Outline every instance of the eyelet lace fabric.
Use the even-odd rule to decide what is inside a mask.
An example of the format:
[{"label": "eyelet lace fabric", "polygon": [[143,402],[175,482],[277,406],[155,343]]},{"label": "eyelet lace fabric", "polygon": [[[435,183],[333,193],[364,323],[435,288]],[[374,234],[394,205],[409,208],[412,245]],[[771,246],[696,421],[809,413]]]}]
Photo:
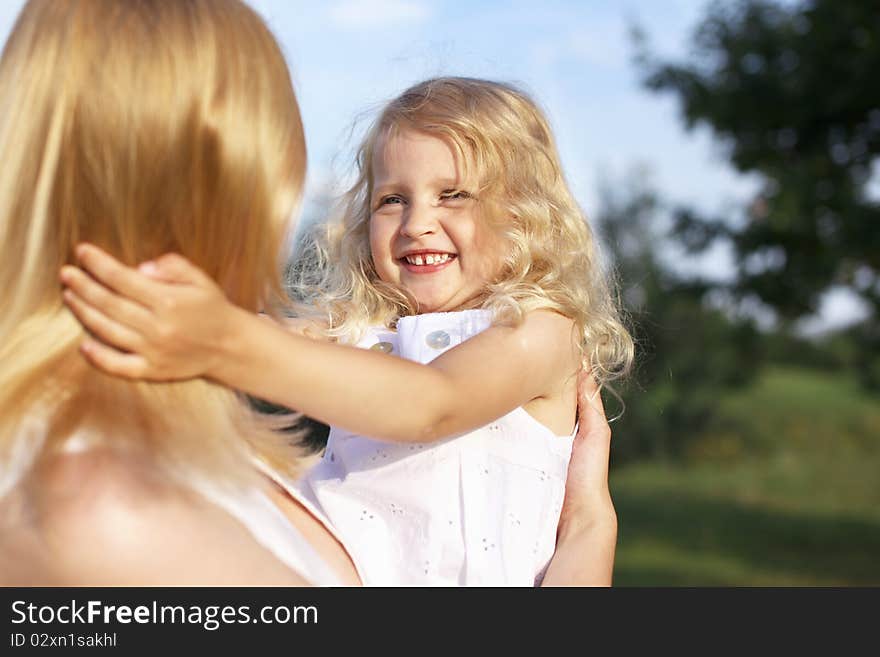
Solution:
[{"label": "eyelet lace fabric", "polygon": [[[519,407],[512,412],[472,432],[430,444],[400,444],[352,434],[333,427],[322,459],[297,485],[298,490],[330,520],[355,561],[366,586],[532,586],[539,582],[553,553],[573,436],[558,436]],[[385,328],[373,328],[357,343],[361,348],[375,349],[424,364],[489,327],[492,315],[483,309],[445,313],[436,313],[400,318],[396,333]]]}]

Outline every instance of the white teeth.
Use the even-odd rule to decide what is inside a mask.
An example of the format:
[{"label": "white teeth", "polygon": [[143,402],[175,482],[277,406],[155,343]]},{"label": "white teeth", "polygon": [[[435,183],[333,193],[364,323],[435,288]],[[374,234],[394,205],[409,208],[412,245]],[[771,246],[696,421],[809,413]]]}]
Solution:
[{"label": "white teeth", "polygon": [[405,256],[405,260],[410,264],[419,266],[427,264],[428,265],[443,264],[449,261],[451,257],[450,254],[441,254],[427,254],[423,256],[422,254],[407,256]]}]

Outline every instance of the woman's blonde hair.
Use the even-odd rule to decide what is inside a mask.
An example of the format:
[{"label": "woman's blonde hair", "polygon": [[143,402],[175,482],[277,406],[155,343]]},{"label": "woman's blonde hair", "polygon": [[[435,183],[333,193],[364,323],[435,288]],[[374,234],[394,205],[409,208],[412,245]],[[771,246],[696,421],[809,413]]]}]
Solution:
[{"label": "woman's blonde hair", "polygon": [[359,335],[369,323],[392,326],[399,317],[418,313],[417,303],[404,290],[380,281],[371,257],[369,237],[373,180],[372,162],[381,139],[400,130],[412,130],[439,137],[451,146],[459,162],[479,180],[479,200],[483,216],[505,236],[507,243],[502,270],[473,304],[494,310],[496,320],[517,324],[528,311],[548,308],[575,320],[585,364],[603,384],[627,372],[633,359],[633,341],[620,321],[617,302],[600,262],[591,229],[567,186],[549,124],[531,97],[511,85],[477,79],[446,77],[420,82],[387,104],[371,127],[356,154],[357,179],[343,198],[338,219],[315,227],[306,237],[302,254],[293,264],[291,281],[293,296],[318,309],[332,336]]},{"label": "woman's blonde hair", "polygon": [[19,16],[0,59],[0,296],[0,496],[75,434],[78,440],[131,450],[176,479],[238,485],[250,476],[249,457],[256,456],[284,469],[293,463],[284,440],[259,424],[232,390],[201,380],[170,384],[129,382],[109,377],[88,366],[77,352],[83,329],[62,303],[58,274],[61,265],[74,262],[75,244],[90,241],[131,265],[173,250],[186,256],[218,281],[237,304],[255,311],[279,295],[282,240],[301,194],[305,165],[305,148],[299,110],[284,57],[265,23],[239,0],[29,0]]}]

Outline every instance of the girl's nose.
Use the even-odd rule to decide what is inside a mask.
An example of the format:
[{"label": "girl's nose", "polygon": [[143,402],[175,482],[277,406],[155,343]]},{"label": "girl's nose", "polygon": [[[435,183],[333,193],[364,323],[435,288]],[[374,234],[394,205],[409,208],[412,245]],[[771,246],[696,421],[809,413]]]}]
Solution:
[{"label": "girl's nose", "polygon": [[400,230],[401,236],[412,238],[416,238],[435,233],[437,225],[433,215],[434,209],[429,206],[411,204],[403,215]]}]

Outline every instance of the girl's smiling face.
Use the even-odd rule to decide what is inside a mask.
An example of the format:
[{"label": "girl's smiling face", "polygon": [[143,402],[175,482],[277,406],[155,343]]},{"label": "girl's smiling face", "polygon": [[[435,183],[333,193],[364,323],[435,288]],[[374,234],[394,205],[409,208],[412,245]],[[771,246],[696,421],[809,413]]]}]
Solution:
[{"label": "girl's smiling face", "polygon": [[463,181],[458,159],[447,141],[426,133],[405,129],[386,133],[378,141],[372,164],[373,188],[371,193],[370,242],[373,263],[381,280],[406,289],[419,304],[419,312],[445,312],[459,309],[484,292],[488,283],[496,277],[502,260],[503,239],[486,224],[479,210],[475,181]]}]

